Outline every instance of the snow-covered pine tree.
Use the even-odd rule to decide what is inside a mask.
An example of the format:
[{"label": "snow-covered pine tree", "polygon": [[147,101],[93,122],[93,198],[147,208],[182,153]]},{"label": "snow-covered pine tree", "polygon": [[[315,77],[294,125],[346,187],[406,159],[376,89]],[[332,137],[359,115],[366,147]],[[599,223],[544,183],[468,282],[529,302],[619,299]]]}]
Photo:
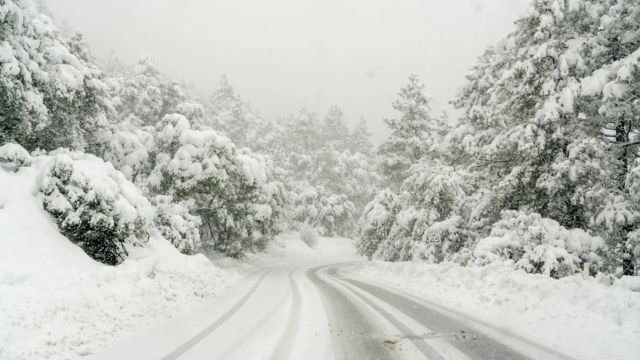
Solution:
[{"label": "snow-covered pine tree", "polygon": [[610,246],[608,264],[613,268],[622,267],[622,273],[626,275],[634,275],[640,267],[640,243],[637,235],[640,224],[640,210],[635,189],[637,178],[638,139],[637,135],[640,129],[640,4],[636,1],[623,0],[612,2],[607,2],[605,7],[599,8],[599,27],[597,33],[593,35],[593,43],[599,45],[589,58],[595,71],[581,82],[583,99],[599,115],[593,117],[595,123],[603,129],[602,133],[616,159],[612,164],[617,186],[616,193],[610,195],[603,210],[596,218],[596,225],[601,225]]},{"label": "snow-covered pine tree", "polygon": [[86,45],[79,35],[70,39],[64,38],[49,16],[43,14],[31,0],[16,1],[8,0],[0,3],[0,62],[2,70],[0,74],[0,142],[15,141],[29,150],[38,148],[50,150],[60,147],[91,150],[101,131],[107,126],[106,113],[109,107],[101,72],[93,63]]},{"label": "snow-covered pine tree", "polygon": [[248,103],[246,102],[238,95],[226,76],[222,76],[219,81],[218,87],[210,97],[207,103],[207,117],[209,121],[206,125],[223,132],[227,134],[234,143],[239,147],[248,147],[254,150],[262,150],[267,139],[263,138],[272,126],[270,122],[262,118],[252,110]]},{"label": "snow-covered pine tree", "polygon": [[396,220],[396,216],[400,209],[400,206],[397,195],[393,193],[390,189],[386,189],[377,193],[374,199],[365,206],[364,210],[359,222],[358,237],[357,236],[356,247],[359,254],[365,256],[371,260],[376,253],[382,243],[388,239],[392,228]]},{"label": "snow-covered pine tree", "polygon": [[334,149],[341,151],[346,150],[349,132],[345,123],[343,111],[337,106],[332,106],[325,115],[321,130],[324,142],[324,146],[330,146]]},{"label": "snow-covered pine tree", "polygon": [[597,54],[604,50],[602,39],[598,35],[604,8],[601,1],[534,1],[532,11],[517,22],[517,30],[495,49],[489,49],[469,78],[469,84],[462,92],[457,102],[467,113],[463,120],[466,133],[458,139],[468,150],[467,154],[476,168],[483,168],[493,175],[498,187],[496,194],[505,209],[514,209],[527,207],[568,227],[586,227],[612,189],[610,175],[618,162],[607,143],[598,140],[602,134],[598,110],[600,106],[584,94],[585,85],[583,81],[597,68]]},{"label": "snow-covered pine tree", "polygon": [[371,140],[372,134],[368,127],[366,120],[364,118],[360,118],[360,120],[356,124],[352,132],[349,134],[348,147],[351,152],[354,153],[358,152],[368,157],[372,157],[374,152],[374,147]]},{"label": "snow-covered pine tree", "polygon": [[407,178],[409,168],[423,157],[430,149],[433,144],[434,126],[437,120],[431,115],[430,98],[424,93],[424,86],[416,75],[410,75],[408,84],[400,90],[399,97],[393,104],[394,109],[400,113],[400,117],[393,119],[384,119],[391,132],[389,138],[381,145],[378,151],[380,158],[380,170],[382,175],[393,189],[398,189],[403,180]]},{"label": "snow-covered pine tree", "polygon": [[632,203],[626,200],[625,180],[636,153],[627,149],[633,129],[628,103],[633,97],[626,86],[615,81],[620,68],[622,77],[627,77],[629,68],[623,65],[638,49],[637,1],[621,1],[581,0],[577,1],[537,0],[532,2],[532,11],[516,22],[516,30],[496,47],[488,50],[469,76],[469,82],[455,103],[466,112],[461,125],[456,131],[456,151],[463,149],[471,166],[487,181],[484,186],[494,186],[492,205],[499,209],[534,211],[559,222],[564,227],[589,229],[604,235],[612,249],[624,241],[637,222]]}]

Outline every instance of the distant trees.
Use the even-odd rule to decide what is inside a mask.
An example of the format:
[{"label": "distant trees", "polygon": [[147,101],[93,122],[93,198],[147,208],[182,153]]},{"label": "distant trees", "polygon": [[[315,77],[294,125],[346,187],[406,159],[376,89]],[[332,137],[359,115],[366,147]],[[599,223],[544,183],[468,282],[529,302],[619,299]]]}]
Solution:
[{"label": "distant trees", "polygon": [[364,206],[371,198],[373,191],[379,180],[374,168],[372,157],[373,149],[366,123],[362,120],[350,133],[341,109],[336,106],[330,108],[324,117],[314,112],[304,109],[277,122],[266,120],[257,115],[236,93],[227,79],[223,76],[218,88],[210,98],[206,108],[213,125],[228,134],[235,143],[269,155],[278,169],[274,172],[287,189],[286,217],[292,227],[299,228],[303,225],[316,228],[322,235],[348,235],[354,232],[359,215]]},{"label": "distant trees", "polygon": [[[379,178],[375,171],[372,158],[358,151],[351,152],[350,134],[346,126],[342,111],[333,106],[322,120],[316,113],[305,110],[289,117],[279,126],[271,144],[268,148],[279,165],[284,169],[291,184],[293,207],[292,217],[293,225],[307,223],[318,228],[325,235],[339,235],[348,236],[354,231],[357,220],[365,204],[370,200]],[[363,123],[358,131],[362,141],[360,150],[371,153],[366,147],[368,133]]]}]

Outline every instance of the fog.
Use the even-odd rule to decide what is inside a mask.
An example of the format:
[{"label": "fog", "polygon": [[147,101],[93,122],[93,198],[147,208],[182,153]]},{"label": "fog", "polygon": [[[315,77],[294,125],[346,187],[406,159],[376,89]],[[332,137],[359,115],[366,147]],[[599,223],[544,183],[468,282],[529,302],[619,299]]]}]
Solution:
[{"label": "fog", "polygon": [[84,33],[96,57],[107,57],[113,52],[125,63],[132,64],[142,55],[152,55],[160,69],[174,79],[192,84],[199,93],[206,94],[214,89],[220,76],[226,74],[241,95],[266,117],[279,118],[304,107],[320,112],[335,104],[341,106],[350,124],[363,117],[369,122],[376,144],[383,140],[387,130],[381,119],[394,115],[391,104],[409,74],[416,73],[427,85],[427,90],[433,98],[434,113],[449,108],[448,102],[464,82],[464,76],[485,47],[499,40],[512,29],[514,19],[527,9],[528,0],[414,0],[394,1],[372,0],[237,0],[231,1],[189,0],[45,0],[58,23]]}]

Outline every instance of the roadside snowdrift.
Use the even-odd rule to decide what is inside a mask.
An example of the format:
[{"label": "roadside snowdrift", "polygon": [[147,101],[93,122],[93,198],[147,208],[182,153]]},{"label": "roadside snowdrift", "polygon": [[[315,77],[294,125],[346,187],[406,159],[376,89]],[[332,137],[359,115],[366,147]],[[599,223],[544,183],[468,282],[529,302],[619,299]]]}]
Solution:
[{"label": "roadside snowdrift", "polygon": [[35,195],[39,176],[38,165],[22,168],[17,173],[0,170],[0,289],[0,359],[66,359],[93,353],[115,339],[140,330],[179,312],[188,310],[207,296],[214,295],[244,274],[233,269],[221,270],[202,255],[184,256],[163,238],[153,235],[144,248],[137,248],[130,252],[130,257],[117,267],[106,266],[94,261],[78,247],[61,235]]},{"label": "roadside snowdrift", "polygon": [[629,290],[639,285],[635,278],[626,278],[612,286],[592,278],[584,279],[580,276],[571,276],[556,280],[544,275],[536,275],[514,270],[505,264],[492,264],[482,267],[462,267],[453,263],[431,264],[409,262],[405,263],[391,263],[374,261],[362,263],[353,268],[345,269],[344,275],[383,282],[414,293],[422,298],[447,308],[452,309],[554,348],[576,358],[585,359],[636,359],[640,353],[640,293]]}]

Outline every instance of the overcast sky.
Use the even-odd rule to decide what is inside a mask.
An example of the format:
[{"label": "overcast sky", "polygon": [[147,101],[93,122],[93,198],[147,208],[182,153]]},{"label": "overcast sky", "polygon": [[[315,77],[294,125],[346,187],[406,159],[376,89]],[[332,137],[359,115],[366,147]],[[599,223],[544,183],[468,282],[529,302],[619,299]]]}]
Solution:
[{"label": "overcast sky", "polygon": [[191,83],[201,93],[209,93],[215,88],[220,76],[226,74],[239,93],[266,117],[282,117],[304,106],[321,113],[334,103],[342,108],[352,125],[362,116],[368,120],[377,144],[383,139],[388,131],[381,120],[394,115],[391,103],[409,75],[416,72],[425,83],[432,97],[434,110],[439,114],[464,83],[464,76],[485,47],[498,41],[513,29],[513,21],[527,9],[529,0],[186,0],[45,0],[59,23],[63,22],[85,34],[96,57],[106,57],[113,52],[125,63],[132,64],[142,55],[152,55],[160,69],[174,79]]}]

